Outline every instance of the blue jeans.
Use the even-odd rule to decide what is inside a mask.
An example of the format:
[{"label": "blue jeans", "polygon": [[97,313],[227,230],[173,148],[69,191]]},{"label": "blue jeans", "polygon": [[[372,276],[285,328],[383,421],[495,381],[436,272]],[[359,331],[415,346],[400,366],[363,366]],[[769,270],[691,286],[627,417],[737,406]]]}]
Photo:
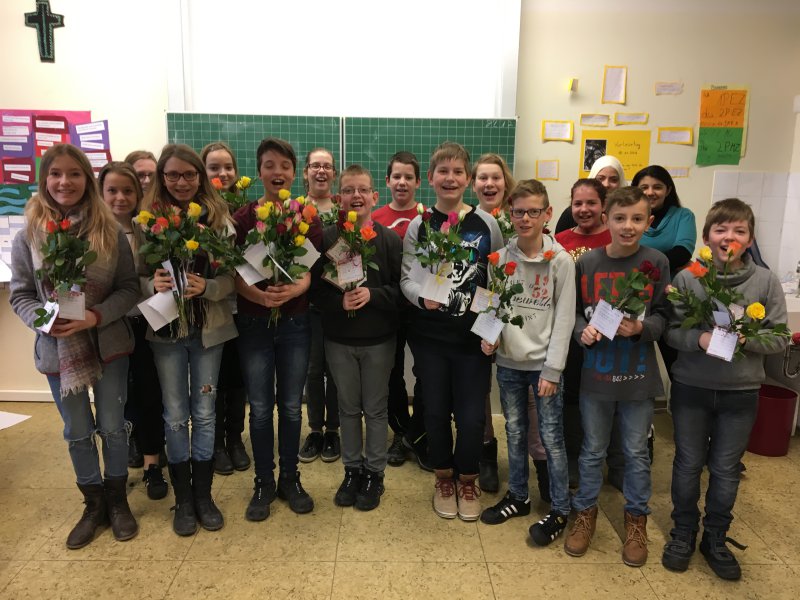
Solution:
[{"label": "blue jeans", "polygon": [[277,390],[278,418],[278,448],[280,472],[295,473],[297,468],[302,418],[301,406],[303,390],[307,374],[310,346],[310,326],[307,314],[291,317],[281,317],[276,326],[269,325],[269,316],[259,317],[244,315],[239,313],[240,332],[238,340],[242,371],[250,407],[250,432],[256,477],[271,477],[275,468],[273,447],[274,441],[273,416]]},{"label": "blue jeans", "polygon": [[566,516],[570,512],[567,459],[563,433],[563,402],[560,382],[554,395],[542,397],[537,393],[540,371],[526,371],[509,368],[497,365],[497,374],[501,403],[506,423],[509,470],[509,489],[511,496],[518,500],[528,499],[529,462],[528,457],[528,436],[530,428],[528,405],[529,388],[533,388],[538,416],[538,429],[545,449],[550,480],[550,491],[552,499],[552,509]]},{"label": "blue jeans", "polygon": [[626,501],[624,510],[636,516],[650,513],[648,505],[652,490],[647,438],[652,420],[654,403],[652,398],[642,401],[615,401],[592,400],[581,394],[580,407],[584,437],[579,460],[579,489],[573,500],[574,510],[583,511],[596,505],[603,480],[603,465],[610,439],[616,410],[619,421],[623,453],[625,457],[623,491]]},{"label": "blue jeans", "polygon": [[[152,342],[151,346],[161,385],[164,410],[163,414],[168,460],[173,464],[190,460],[205,461],[212,460],[215,434],[215,407],[217,391],[216,387],[223,350],[223,343],[205,349],[202,345],[200,331],[195,331],[185,338],[168,342]],[[191,418],[191,442],[189,427]]]},{"label": "blue jeans", "polygon": [[748,445],[750,433],[757,416],[759,389],[722,391],[689,386],[676,381],[672,384],[671,403],[674,427],[675,455],[673,466],[671,494],[673,505],[672,517],[676,530],[697,532],[700,515],[698,504],[703,467],[707,464],[710,476],[705,498],[704,530],[727,532],[733,517],[731,513],[737,495],[740,477],[739,463]]},{"label": "blue jeans", "polygon": [[48,375],[47,379],[54,399],[64,423],[63,436],[67,443],[78,485],[102,484],[98,453],[94,435],[98,434],[103,445],[104,478],[127,476],[128,439],[130,424],[124,419],[124,410],[127,399],[127,383],[128,357],[124,356],[104,365],[102,376],[93,387],[96,418],[92,413],[88,391],[60,396],[60,375]]}]

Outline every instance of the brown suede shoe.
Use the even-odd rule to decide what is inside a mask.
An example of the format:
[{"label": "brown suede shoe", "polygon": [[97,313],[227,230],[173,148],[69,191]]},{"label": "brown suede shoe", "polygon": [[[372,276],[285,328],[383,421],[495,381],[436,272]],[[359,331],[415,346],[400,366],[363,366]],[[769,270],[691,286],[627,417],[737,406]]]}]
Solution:
[{"label": "brown suede shoe", "polygon": [[564,547],[565,552],[570,556],[579,557],[584,555],[588,549],[590,542],[595,530],[598,511],[597,505],[579,512],[576,519],[565,540]]},{"label": "brown suede shoe", "polygon": [[647,522],[647,515],[636,516],[626,511],[624,517],[626,535],[626,539],[622,551],[622,558],[624,563],[629,566],[636,567],[641,567],[646,563],[648,555],[646,526]]},{"label": "brown suede shoe", "polygon": [[443,518],[452,519],[458,515],[458,507],[455,492],[455,482],[453,478],[453,469],[436,469],[435,472],[436,477],[435,490],[433,497],[433,508],[437,515]]},{"label": "brown suede shoe", "polygon": [[475,521],[480,517],[481,511],[481,506],[478,498],[481,494],[481,489],[477,486],[476,481],[478,474],[472,475],[460,475],[456,484],[458,512],[458,516],[461,520],[468,521]]}]

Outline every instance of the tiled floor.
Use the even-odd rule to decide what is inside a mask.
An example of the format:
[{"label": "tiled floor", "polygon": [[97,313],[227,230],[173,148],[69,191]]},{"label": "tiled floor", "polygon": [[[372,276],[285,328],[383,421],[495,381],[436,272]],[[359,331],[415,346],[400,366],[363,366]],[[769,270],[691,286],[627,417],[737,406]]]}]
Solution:
[{"label": "tiled floor", "polygon": [[[214,479],[215,498],[226,518],[225,528],[216,534],[202,530],[192,538],[180,538],[171,533],[171,497],[154,502],[147,499],[137,471],[131,471],[130,503],[140,525],[140,534],[132,541],[118,544],[107,529],[92,544],[77,552],[65,549],[65,537],[83,510],[53,404],[1,403],[0,410],[34,415],[22,424],[0,432],[0,500],[3,522],[0,532],[0,599],[85,598],[103,599],[256,598],[503,598],[799,598],[800,590],[800,438],[794,438],[789,457],[769,458],[748,454],[731,536],[750,547],[737,555],[744,566],[742,582],[724,582],[713,575],[698,554],[685,574],[670,573],[660,566],[660,553],[670,525],[669,483],[673,452],[669,416],[657,416],[656,461],[653,470],[653,513],[649,521],[650,561],[642,570],[621,563],[622,496],[608,486],[603,489],[597,532],[588,554],[580,560],[565,555],[560,540],[548,548],[531,547],[526,530],[547,508],[535,502],[534,515],[497,526],[441,520],[431,510],[432,477],[411,463],[387,470],[387,491],[379,508],[369,514],[336,507],[331,500],[342,476],[341,463],[325,464],[319,461],[301,467],[304,485],[317,501],[314,513],[296,516],[278,499],[267,522],[253,524],[243,519],[250,493],[252,470]],[[496,502],[498,495],[483,494],[484,507]],[[495,428],[502,434],[502,417],[495,417]],[[501,458],[501,479],[507,474]]]}]

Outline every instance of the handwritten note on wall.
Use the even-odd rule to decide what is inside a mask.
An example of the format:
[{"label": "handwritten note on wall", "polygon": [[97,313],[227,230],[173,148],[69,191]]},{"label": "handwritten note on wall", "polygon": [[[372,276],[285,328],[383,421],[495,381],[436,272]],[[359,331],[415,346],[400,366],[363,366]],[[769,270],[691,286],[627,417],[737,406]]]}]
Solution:
[{"label": "handwritten note on wall", "polygon": [[648,165],[650,160],[651,130],[615,130],[582,130],[581,153],[579,177],[587,177],[592,165],[597,158],[606,154],[617,157],[623,166],[625,173],[626,179],[630,180],[636,172]]},{"label": "handwritten note on wall", "polygon": [[729,86],[711,86],[702,89],[700,96],[700,125],[697,143],[698,147],[696,163],[703,166],[721,164],[738,165],[740,157],[744,154],[749,94],[747,89],[729,89]]}]

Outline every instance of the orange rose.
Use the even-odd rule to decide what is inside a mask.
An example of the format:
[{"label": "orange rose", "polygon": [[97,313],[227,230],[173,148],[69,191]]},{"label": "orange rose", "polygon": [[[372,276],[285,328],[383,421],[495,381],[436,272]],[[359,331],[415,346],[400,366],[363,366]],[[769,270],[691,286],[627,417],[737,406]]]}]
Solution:
[{"label": "orange rose", "polygon": [[46,227],[48,232],[52,234],[58,232],[59,228],[59,226],[56,222],[51,220],[47,222]]},{"label": "orange rose", "polygon": [[181,223],[181,219],[179,215],[175,214],[171,215],[170,219],[174,227],[179,227]]},{"label": "orange rose", "polygon": [[728,246],[727,255],[732,256],[736,254],[741,250],[742,246],[740,243],[733,241]]},{"label": "orange rose", "polygon": [[348,221],[346,221],[343,225],[343,229],[349,232],[354,232],[355,228],[354,224]]},{"label": "orange rose", "polygon": [[314,217],[317,216],[318,212],[315,206],[311,205],[312,204],[307,204],[302,211],[302,216],[305,221],[311,222]]},{"label": "orange rose", "polygon": [[376,237],[377,235],[373,228],[370,226],[365,226],[360,229],[360,233],[363,239],[368,242]]},{"label": "orange rose", "polygon": [[66,231],[70,228],[71,224],[70,220],[66,218],[61,221],[60,226],[62,231]]},{"label": "orange rose", "polygon": [[697,261],[693,261],[686,269],[696,278],[703,277],[709,270],[701,264],[701,263]]},{"label": "orange rose", "polygon": [[214,189],[218,191],[223,189],[223,184],[219,178],[215,177],[210,180],[210,182],[214,188]]},{"label": "orange rose", "polygon": [[495,266],[498,264],[499,260],[499,253],[495,252],[491,253],[487,257],[488,262]]},{"label": "orange rose", "polygon": [[543,260],[548,261],[552,260],[555,255],[555,251],[550,250],[543,252]]},{"label": "orange rose", "polygon": [[163,228],[168,228],[169,226],[169,222],[167,218],[165,217],[158,217],[156,220],[156,224],[157,224]]}]

